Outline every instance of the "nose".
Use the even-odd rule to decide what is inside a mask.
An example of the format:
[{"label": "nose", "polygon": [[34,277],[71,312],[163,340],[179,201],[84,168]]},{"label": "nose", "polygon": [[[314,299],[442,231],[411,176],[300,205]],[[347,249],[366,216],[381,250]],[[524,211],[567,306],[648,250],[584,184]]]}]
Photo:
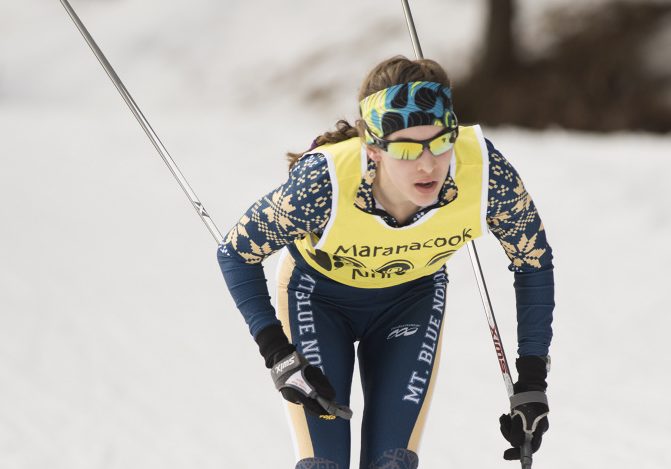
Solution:
[{"label": "nose", "polygon": [[435,157],[431,154],[428,148],[424,148],[422,153],[417,160],[417,170],[420,172],[431,173],[436,165]]}]

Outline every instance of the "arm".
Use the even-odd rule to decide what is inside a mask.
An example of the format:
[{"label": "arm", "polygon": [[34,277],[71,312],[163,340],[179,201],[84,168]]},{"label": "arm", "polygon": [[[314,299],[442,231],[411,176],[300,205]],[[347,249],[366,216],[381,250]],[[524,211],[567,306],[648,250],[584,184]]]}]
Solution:
[{"label": "arm", "polygon": [[327,415],[350,419],[352,414],[351,409],[334,403],[335,391],[320,369],[311,365],[289,342],[271,304],[263,268],[261,262],[274,252],[311,232],[321,233],[330,215],[332,191],[326,160],[321,154],[305,155],[292,169],[286,182],[253,204],[234,227],[229,232],[218,250],[218,260],[230,293],[248,325],[275,383],[285,400],[302,405],[309,412],[319,415]]},{"label": "arm", "polygon": [[321,154],[312,154],[304,157],[293,167],[286,182],[254,203],[228,233],[218,250],[217,257],[230,293],[249,327],[251,333],[256,339],[261,331],[269,326],[280,324],[270,299],[262,263],[270,255],[285,246],[309,233],[322,231],[329,218],[331,206],[331,185],[326,160]]},{"label": "arm", "polygon": [[547,358],[552,335],[552,324],[554,304],[554,287],[552,257],[552,250],[547,242],[543,225],[532,200],[515,169],[494,147],[491,142],[487,141],[490,165],[489,191],[487,221],[490,229],[499,240],[511,262],[509,269],[515,273],[514,285],[516,298],[518,333],[518,357],[516,364],[519,379],[514,384],[514,394],[511,398],[511,412],[499,418],[501,431],[512,447],[504,452],[504,459],[523,459],[528,465],[531,454],[539,449],[543,435],[549,428],[547,415],[549,410],[546,394]]},{"label": "arm", "polygon": [[554,305],[554,290],[552,250],[547,241],[544,227],[533,201],[525,188],[517,172],[507,160],[494,147],[491,142],[487,141],[490,163],[487,220],[490,229],[500,242],[511,262],[509,268],[515,275],[514,285],[516,297],[518,330],[518,356],[547,356],[552,336],[552,324]]}]

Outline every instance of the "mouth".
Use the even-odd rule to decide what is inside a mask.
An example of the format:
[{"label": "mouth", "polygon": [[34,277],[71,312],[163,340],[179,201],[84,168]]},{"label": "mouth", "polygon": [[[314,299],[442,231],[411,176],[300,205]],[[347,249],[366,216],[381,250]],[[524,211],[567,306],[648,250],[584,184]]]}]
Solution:
[{"label": "mouth", "polygon": [[438,183],[436,182],[438,181],[428,181],[424,182],[419,182],[414,184],[417,189],[423,192],[433,191],[436,187]]}]

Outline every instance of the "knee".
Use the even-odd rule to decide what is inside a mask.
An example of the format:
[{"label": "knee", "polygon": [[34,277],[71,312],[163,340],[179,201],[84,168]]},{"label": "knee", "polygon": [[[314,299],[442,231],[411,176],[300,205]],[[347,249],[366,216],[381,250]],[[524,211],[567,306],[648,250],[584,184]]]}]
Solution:
[{"label": "knee", "polygon": [[418,455],[414,452],[404,448],[395,448],[384,451],[381,456],[368,466],[368,469],[417,469],[418,465]]},{"label": "knee", "polygon": [[301,460],[296,464],[295,469],[339,469],[338,464],[332,461],[322,458],[307,458]]}]

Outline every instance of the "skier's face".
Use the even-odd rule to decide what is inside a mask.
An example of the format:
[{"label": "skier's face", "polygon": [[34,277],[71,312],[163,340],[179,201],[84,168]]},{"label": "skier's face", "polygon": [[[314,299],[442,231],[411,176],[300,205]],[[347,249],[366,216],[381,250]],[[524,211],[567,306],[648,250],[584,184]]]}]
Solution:
[{"label": "skier's face", "polygon": [[[377,174],[374,184],[376,191],[387,203],[391,202],[395,205],[421,207],[429,205],[435,202],[448,173],[453,151],[452,149],[435,157],[426,147],[420,157],[415,160],[403,160],[395,159],[379,148],[372,146],[368,146],[368,156],[377,163]],[[400,139],[421,141],[432,138],[442,131],[443,127],[428,125],[400,129],[386,137],[387,141]],[[389,211],[393,207],[386,207]]]}]

